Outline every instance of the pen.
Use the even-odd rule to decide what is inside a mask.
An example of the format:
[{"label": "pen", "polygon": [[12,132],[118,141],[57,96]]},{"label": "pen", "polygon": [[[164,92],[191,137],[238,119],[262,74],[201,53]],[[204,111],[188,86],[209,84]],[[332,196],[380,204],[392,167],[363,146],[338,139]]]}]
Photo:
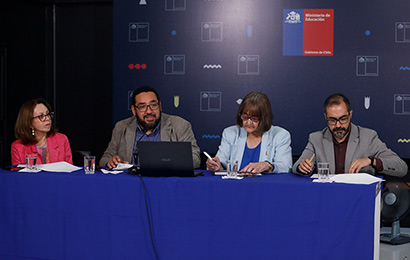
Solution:
[{"label": "pen", "polygon": [[216,161],[214,161],[210,155],[205,151],[202,152],[206,155],[207,159],[208,158],[212,161],[218,166],[219,166]]},{"label": "pen", "polygon": [[313,154],[310,159],[309,161],[312,162],[312,161],[315,156],[315,154]]},{"label": "pen", "polygon": [[209,154],[205,151],[202,152],[206,155],[207,159],[208,158],[213,161],[213,160]]}]

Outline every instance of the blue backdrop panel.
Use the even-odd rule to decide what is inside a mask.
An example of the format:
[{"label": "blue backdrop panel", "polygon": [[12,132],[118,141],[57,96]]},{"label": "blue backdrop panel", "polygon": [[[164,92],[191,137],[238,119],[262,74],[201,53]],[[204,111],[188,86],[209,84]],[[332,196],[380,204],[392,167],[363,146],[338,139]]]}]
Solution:
[{"label": "blue backdrop panel", "polygon": [[[288,129],[292,136],[293,155],[299,155],[305,146],[310,132],[321,130],[326,126],[322,108],[325,97],[335,92],[342,92],[351,99],[353,111],[353,123],[375,129],[382,140],[402,157],[410,158],[410,30],[410,6],[406,0],[390,1],[377,0],[324,2],[317,0],[302,1],[242,0],[116,0],[114,4],[114,58],[113,123],[130,115],[130,93],[139,85],[151,85],[159,91],[164,112],[179,115],[191,122],[200,148],[214,154],[217,150],[223,128],[235,124],[235,117],[240,100],[251,91],[263,91],[269,96],[275,117],[274,124]],[[290,50],[295,46],[301,47],[301,41],[316,35],[289,34],[287,18],[295,22],[296,26],[303,27],[304,11],[317,9],[333,10],[333,54],[328,56],[304,56]]]}]

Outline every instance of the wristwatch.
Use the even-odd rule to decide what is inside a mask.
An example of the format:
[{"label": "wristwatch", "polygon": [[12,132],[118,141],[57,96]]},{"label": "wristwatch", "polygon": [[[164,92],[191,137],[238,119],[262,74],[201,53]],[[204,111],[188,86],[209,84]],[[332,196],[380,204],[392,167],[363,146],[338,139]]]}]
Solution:
[{"label": "wristwatch", "polygon": [[375,159],[375,158],[376,157],[372,156],[367,157],[371,160],[370,166],[375,167],[373,164]]},{"label": "wristwatch", "polygon": [[269,172],[272,172],[274,170],[274,166],[273,166],[271,162],[270,164],[270,162],[266,160],[265,162],[269,164],[270,167]]}]

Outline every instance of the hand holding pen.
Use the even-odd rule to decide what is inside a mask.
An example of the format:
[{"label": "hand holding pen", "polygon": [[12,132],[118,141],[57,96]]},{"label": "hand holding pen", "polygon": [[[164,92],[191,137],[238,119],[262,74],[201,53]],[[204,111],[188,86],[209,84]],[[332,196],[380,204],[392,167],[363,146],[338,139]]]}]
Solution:
[{"label": "hand holding pen", "polygon": [[304,159],[298,166],[299,173],[300,172],[304,174],[310,174],[312,172],[313,168],[313,160],[315,156],[315,154],[313,154],[310,159]]},{"label": "hand holding pen", "polygon": [[219,158],[217,157],[212,158],[208,153],[204,151],[204,153],[207,157],[206,165],[208,169],[214,172],[222,169],[222,167]]}]

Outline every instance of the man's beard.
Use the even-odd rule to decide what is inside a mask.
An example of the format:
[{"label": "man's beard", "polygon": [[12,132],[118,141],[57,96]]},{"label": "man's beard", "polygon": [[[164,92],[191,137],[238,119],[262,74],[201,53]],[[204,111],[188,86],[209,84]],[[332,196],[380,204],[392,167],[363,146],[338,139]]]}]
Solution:
[{"label": "man's beard", "polygon": [[[350,124],[349,127],[347,129],[343,127],[339,127],[335,128],[332,130],[331,131],[333,136],[337,139],[341,139],[345,137],[348,133],[350,129]],[[341,131],[343,132],[338,132]]]},{"label": "man's beard", "polygon": [[161,113],[157,119],[156,117],[156,119],[153,123],[149,124],[147,124],[144,120],[140,120],[140,119],[137,115],[137,119],[139,124],[145,131],[154,130],[158,124],[160,120],[161,116]]}]

